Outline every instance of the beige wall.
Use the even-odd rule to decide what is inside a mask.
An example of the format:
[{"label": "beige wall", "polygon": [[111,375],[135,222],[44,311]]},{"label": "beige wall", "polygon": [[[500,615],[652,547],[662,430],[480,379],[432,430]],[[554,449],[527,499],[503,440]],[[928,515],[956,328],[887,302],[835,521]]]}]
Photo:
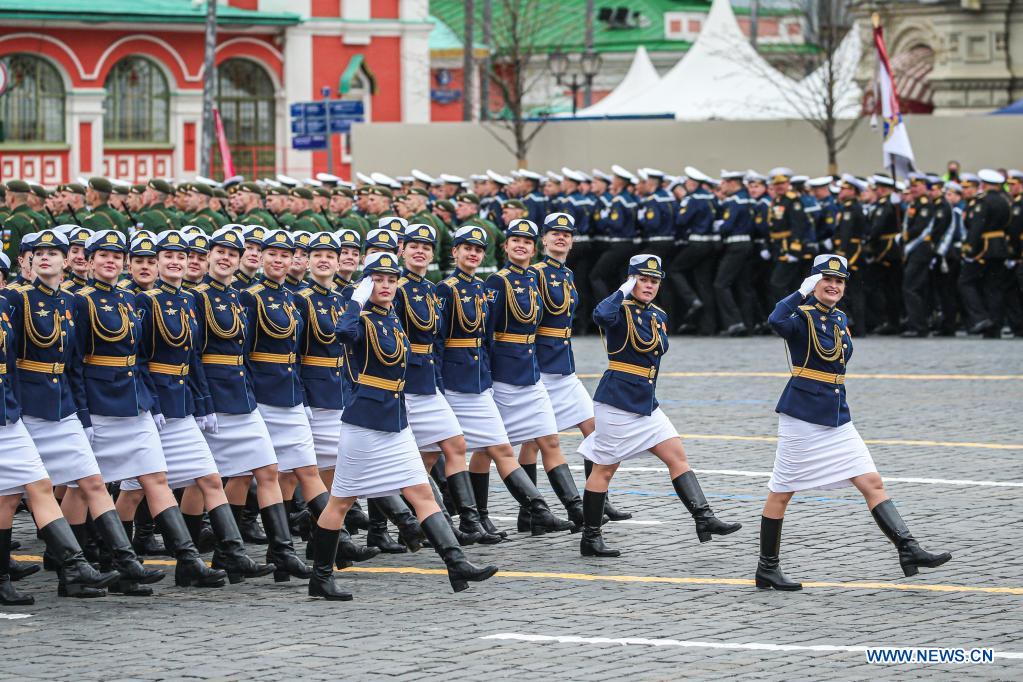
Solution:
[{"label": "beige wall", "polygon": [[[714,176],[722,169],[754,169],[765,172],[771,167],[784,165],[811,176],[827,172],[827,157],[821,136],[803,121],[735,122],[685,122],[670,120],[624,121],[564,121],[548,123],[535,139],[528,157],[530,168],[537,171],[559,170],[563,165],[588,170],[597,167],[606,170],[615,162],[628,168],[651,167],[679,175],[685,165],[693,165]],[[491,168],[504,174],[516,166],[515,159],[480,123],[442,123],[422,124],[376,123],[355,125],[353,169],[365,173],[377,171],[400,176],[415,168],[433,174],[444,172],[466,175]],[[948,159],[958,159],[965,169],[1023,167],[1023,116],[974,116],[960,117],[919,116],[906,118],[918,168],[942,172]],[[841,171],[863,175],[881,170],[881,136],[864,120],[839,160]]]}]

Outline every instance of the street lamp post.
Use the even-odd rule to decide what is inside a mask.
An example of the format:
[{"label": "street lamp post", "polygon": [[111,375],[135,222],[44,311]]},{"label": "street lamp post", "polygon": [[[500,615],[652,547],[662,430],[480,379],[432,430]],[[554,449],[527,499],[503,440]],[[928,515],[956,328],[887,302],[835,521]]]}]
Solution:
[{"label": "street lamp post", "polygon": [[578,96],[579,91],[584,88],[591,89],[594,78],[601,68],[602,60],[599,54],[593,51],[585,51],[578,60],[578,70],[573,70],[566,83],[566,76],[571,65],[570,57],[559,49],[548,54],[548,68],[554,76],[558,85],[564,85],[568,87],[572,96],[572,113],[574,118],[577,112]]}]

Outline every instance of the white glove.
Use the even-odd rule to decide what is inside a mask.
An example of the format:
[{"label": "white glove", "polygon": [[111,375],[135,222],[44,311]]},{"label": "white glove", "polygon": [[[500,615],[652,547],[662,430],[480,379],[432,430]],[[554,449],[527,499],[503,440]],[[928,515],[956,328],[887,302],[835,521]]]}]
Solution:
[{"label": "white glove", "polygon": [[219,426],[215,412],[210,414],[205,416],[205,431],[211,434],[215,434],[219,433]]},{"label": "white glove", "polygon": [[813,291],[816,285],[822,278],[822,274],[814,274],[806,278],[800,286],[798,290],[801,295],[806,296],[810,295]]},{"label": "white glove", "polygon": [[162,431],[166,425],[166,419],[162,413],[157,414],[153,414],[153,419],[159,432]]},{"label": "white glove", "polygon": [[196,416],[195,419],[197,425],[201,431],[205,431],[207,423],[207,419],[206,416]]},{"label": "white glove", "polygon": [[92,445],[94,441],[95,437],[95,433],[94,428],[90,426],[91,427],[85,427],[84,431],[87,437],[89,444]]},{"label": "white glove", "polygon": [[823,246],[824,246],[826,250],[830,251],[833,247],[833,242],[830,238],[825,240],[824,239]]},{"label": "white glove", "polygon": [[770,260],[771,255],[769,250],[765,249],[762,249],[759,254],[762,260],[766,261]]},{"label": "white glove", "polygon": [[786,263],[793,263],[798,262],[798,258],[790,254],[786,254],[785,259]]},{"label": "white glove", "polygon": [[362,308],[368,302],[372,294],[374,288],[374,284],[370,276],[365,276],[360,282],[353,293],[351,299],[357,302]]},{"label": "white glove", "polygon": [[625,283],[619,287],[619,291],[623,293],[623,295],[628,296],[632,292],[636,285],[637,281],[635,276],[629,276]]},{"label": "white glove", "polygon": [[307,418],[310,423],[310,425],[313,420],[313,414],[310,406],[306,405],[307,406],[304,406],[305,413]]},{"label": "white glove", "polygon": [[1006,268],[1011,270],[1015,268],[1016,267],[1017,261],[1013,260],[1006,260],[1004,263]]}]

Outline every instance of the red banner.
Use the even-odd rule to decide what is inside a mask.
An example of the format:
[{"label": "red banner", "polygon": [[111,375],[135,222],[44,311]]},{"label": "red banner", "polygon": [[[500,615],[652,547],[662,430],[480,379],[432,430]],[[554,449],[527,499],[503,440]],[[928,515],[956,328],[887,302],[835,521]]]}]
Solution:
[{"label": "red banner", "polygon": [[213,111],[218,142],[222,159],[222,165],[225,179],[234,176],[235,172],[229,146],[224,129],[221,117],[218,109],[214,106]]}]

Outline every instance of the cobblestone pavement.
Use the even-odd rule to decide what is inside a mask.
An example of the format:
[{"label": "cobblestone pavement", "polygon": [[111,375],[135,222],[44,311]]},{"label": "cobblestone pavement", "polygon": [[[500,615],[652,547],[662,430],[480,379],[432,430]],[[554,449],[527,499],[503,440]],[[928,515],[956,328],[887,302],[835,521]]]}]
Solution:
[{"label": "cobblestone pavement", "polygon": [[[513,533],[514,542],[468,549],[473,561],[498,563],[503,573],[463,594],[452,595],[433,552],[380,558],[338,577],[356,595],[353,603],[329,603],[307,599],[303,582],[273,584],[268,578],[208,591],[178,589],[165,579],[156,598],[57,599],[53,574],[38,574],[18,584],[38,601],[30,608],[0,607],[0,677],[7,679],[350,679],[393,678],[605,680],[618,677],[638,680],[760,678],[1023,678],[1023,522],[1023,437],[1020,433],[1020,407],[1023,403],[1023,344],[1013,341],[863,339],[858,342],[848,385],[854,419],[908,524],[926,548],[951,550],[955,559],[942,568],[904,579],[893,551],[853,489],[807,492],[791,503],[783,540],[783,563],[788,573],[809,583],[802,593],[759,592],[751,584],[757,556],[759,518],[773,457],[774,406],[787,370],[783,344],[779,339],[673,339],[658,388],[663,407],[685,439],[688,453],[719,516],[745,524],[739,533],[701,545],[659,462],[647,457],[627,462],[611,484],[615,503],[635,513],[634,523],[613,524],[605,530],[608,542],[624,551],[621,559],[583,559],[578,554],[578,537],[567,534],[534,539]],[[986,665],[869,665],[859,646],[984,647],[1009,655]],[[579,370],[591,391],[605,363],[599,339],[576,342]],[[505,528],[514,528],[512,500],[492,475],[491,509]],[[19,553],[37,556],[42,550],[20,515],[14,535],[28,545]],[[574,465],[579,437],[563,436],[563,447]]]}]

